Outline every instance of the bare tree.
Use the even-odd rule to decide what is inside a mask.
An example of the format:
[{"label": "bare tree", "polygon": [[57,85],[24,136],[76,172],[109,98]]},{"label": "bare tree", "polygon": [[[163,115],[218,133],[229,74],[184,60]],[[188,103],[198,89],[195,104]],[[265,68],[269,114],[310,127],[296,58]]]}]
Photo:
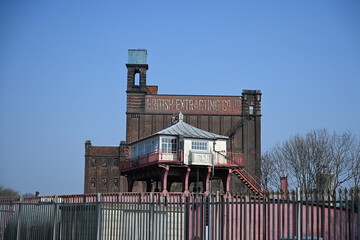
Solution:
[{"label": "bare tree", "polygon": [[351,177],[351,181],[354,188],[359,189],[360,189],[360,140],[359,140],[355,142],[354,147],[351,153],[351,160],[352,158],[351,165],[351,169],[350,173]]},{"label": "bare tree", "polygon": [[289,164],[285,160],[282,153],[282,149],[281,145],[277,145],[270,151],[265,152],[262,156],[262,162],[261,166],[262,172],[262,179],[263,183],[265,183],[268,188],[277,191],[281,189],[281,185],[280,178],[283,177],[287,177],[288,175],[288,169],[287,164]]},{"label": "bare tree", "polygon": [[283,147],[278,151],[282,151],[282,156],[288,163],[288,170],[296,180],[297,185],[303,189],[313,189],[318,187],[320,178],[318,174],[328,167],[329,163],[329,154],[327,150],[329,145],[329,141],[330,137],[327,131],[322,129],[323,130],[317,130],[311,131],[304,136],[300,135],[297,135],[284,142]]},{"label": "bare tree", "polygon": [[[354,136],[349,132],[341,134],[334,133],[330,134],[325,128],[318,130],[312,130],[304,135],[296,135],[281,144],[276,146],[264,155],[263,161],[269,160],[276,172],[280,173],[286,171],[289,175],[289,182],[293,182],[298,186],[305,190],[320,189],[330,188],[335,189],[355,176],[360,162],[354,162],[354,155],[353,151],[356,140]],[[264,168],[271,169],[268,162]],[[358,173],[359,178],[357,178],[357,185],[360,181],[360,177]],[[353,165],[358,163],[357,167]]]},{"label": "bare tree", "polygon": [[0,198],[15,197],[19,196],[19,192],[16,191],[12,189],[3,187],[4,186],[0,185]]},{"label": "bare tree", "polygon": [[329,171],[334,175],[334,188],[338,187],[342,184],[350,180],[351,176],[351,172],[353,152],[355,145],[355,138],[349,131],[339,135],[334,132],[331,138],[331,143],[329,147],[330,157]]},{"label": "bare tree", "polygon": [[268,189],[269,188],[274,188],[272,187],[278,188],[277,184],[276,183],[276,172],[277,170],[272,157],[271,156],[270,152],[267,152],[262,155],[261,172],[262,181]]}]

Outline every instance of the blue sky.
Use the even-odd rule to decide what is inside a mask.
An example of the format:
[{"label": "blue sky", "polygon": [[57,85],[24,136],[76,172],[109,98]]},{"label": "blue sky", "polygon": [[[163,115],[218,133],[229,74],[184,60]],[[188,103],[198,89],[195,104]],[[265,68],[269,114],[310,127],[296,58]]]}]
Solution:
[{"label": "blue sky", "polygon": [[16,1],[2,0],[0,4],[0,184],[25,193],[39,191],[41,195],[82,193],[84,174],[84,141],[90,139],[94,145],[117,146],[125,137],[125,100],[127,48],[144,48],[148,50],[148,84],[159,85],[159,94],[232,95],[241,95],[242,89],[259,89],[263,91],[262,106],[262,146],[264,151],[298,133],[302,134],[312,129],[326,128],[332,131],[342,132],[348,130],[360,138],[360,2],[355,0],[297,1],[280,0],[266,1],[175,1]]}]

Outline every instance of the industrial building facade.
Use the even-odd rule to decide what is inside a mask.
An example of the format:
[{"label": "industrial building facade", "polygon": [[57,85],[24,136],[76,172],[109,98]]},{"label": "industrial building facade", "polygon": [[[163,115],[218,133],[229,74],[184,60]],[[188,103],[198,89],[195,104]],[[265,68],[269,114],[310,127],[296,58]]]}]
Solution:
[{"label": "industrial building facade", "polygon": [[[261,156],[261,90],[243,90],[241,96],[188,95],[158,94],[158,86],[148,86],[146,74],[149,68],[146,59],[147,54],[146,50],[129,50],[129,58],[127,66],[127,87],[126,92],[127,96],[126,121],[126,140],[121,142],[119,146],[111,147],[93,146],[88,139],[85,144],[85,180],[84,189],[85,193],[106,192],[123,192],[129,191],[126,177],[121,168],[121,163],[128,160],[130,156],[129,144],[147,137],[168,127],[173,123],[175,115],[181,112],[184,116],[184,122],[202,130],[228,137],[227,152],[242,153],[246,168],[252,171],[255,176],[260,176]],[[237,190],[241,184],[235,177],[231,182],[231,190]],[[131,191],[146,191],[145,185],[134,184]]]}]

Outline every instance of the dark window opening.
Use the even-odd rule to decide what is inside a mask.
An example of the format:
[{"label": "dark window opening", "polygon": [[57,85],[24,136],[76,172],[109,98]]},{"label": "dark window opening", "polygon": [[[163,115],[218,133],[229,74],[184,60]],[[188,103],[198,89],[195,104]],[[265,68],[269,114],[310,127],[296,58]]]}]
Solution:
[{"label": "dark window opening", "polygon": [[118,188],[118,178],[114,178],[113,181],[113,186],[114,188]]},{"label": "dark window opening", "polygon": [[91,188],[96,188],[96,180],[97,179],[93,178],[91,180]]},{"label": "dark window opening", "polygon": [[104,159],[103,161],[103,165],[101,166],[106,167],[108,166],[108,162],[107,159]]},{"label": "dark window opening", "polygon": [[107,180],[108,179],[104,178],[102,180],[102,188],[107,188]]},{"label": "dark window opening", "polygon": [[91,167],[96,167],[96,159],[92,158],[91,161]]},{"label": "dark window opening", "polygon": [[114,166],[118,166],[119,164],[119,159],[118,158],[114,158]]}]

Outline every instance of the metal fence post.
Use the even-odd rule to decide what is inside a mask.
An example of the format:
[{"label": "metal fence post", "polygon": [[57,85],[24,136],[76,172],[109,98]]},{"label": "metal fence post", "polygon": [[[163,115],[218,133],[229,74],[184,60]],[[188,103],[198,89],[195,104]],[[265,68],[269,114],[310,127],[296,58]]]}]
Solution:
[{"label": "metal fence post", "polygon": [[297,239],[300,240],[302,239],[302,231],[301,227],[302,215],[301,213],[302,209],[302,204],[300,200],[301,196],[301,191],[299,186],[297,189],[297,195],[296,199],[298,204],[298,210],[297,227],[297,232],[298,236]]},{"label": "metal fence post", "polygon": [[184,218],[185,222],[184,233],[184,239],[187,240],[189,239],[190,231],[190,199],[188,195],[185,198],[185,214]]},{"label": "metal fence post", "polygon": [[22,195],[20,198],[19,207],[18,214],[17,225],[16,240],[20,240],[21,238],[21,212],[23,200],[23,199]]},{"label": "metal fence post", "polygon": [[96,212],[97,220],[97,228],[96,235],[97,233],[96,238],[97,240],[101,240],[101,193],[98,193],[97,196]]},{"label": "metal fence post", "polygon": [[217,207],[215,208],[216,210],[216,226],[215,230],[216,234],[216,240],[219,240],[220,238],[220,207],[223,205],[223,202],[221,202],[221,206],[220,205],[220,194],[218,190],[216,193],[216,201]]},{"label": "metal fence post", "polygon": [[149,240],[152,240],[153,238],[154,221],[154,193],[152,192],[150,192],[150,196],[149,209]]},{"label": "metal fence post", "polygon": [[53,240],[56,240],[57,238],[57,233],[56,235],[57,231],[58,217],[58,198],[59,197],[55,196],[54,201],[54,212],[53,229]]}]

